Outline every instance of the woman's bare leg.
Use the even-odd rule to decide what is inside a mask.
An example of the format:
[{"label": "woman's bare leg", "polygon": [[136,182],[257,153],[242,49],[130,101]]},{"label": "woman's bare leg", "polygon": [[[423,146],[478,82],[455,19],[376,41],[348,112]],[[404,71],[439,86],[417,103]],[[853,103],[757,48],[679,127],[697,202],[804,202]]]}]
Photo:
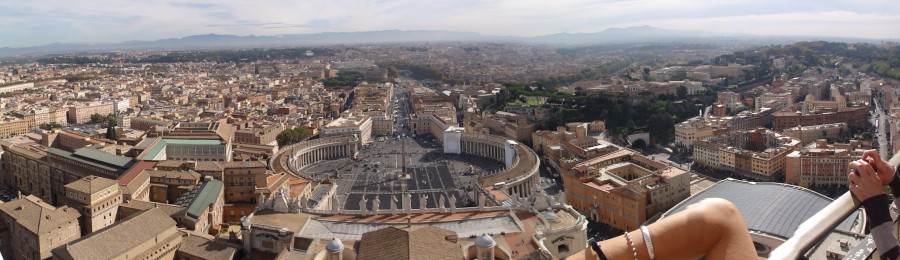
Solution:
[{"label": "woman's bare leg", "polygon": [[[690,206],[684,211],[661,220],[648,226],[657,259],[698,259],[705,256],[706,259],[757,259],[756,252],[745,223],[740,213],[733,204],[723,199],[707,199]],[[600,242],[603,251],[609,259],[634,259],[632,248],[627,242],[624,235]],[[629,232],[640,259],[649,259],[648,253],[640,229]],[[585,252],[574,255],[568,259],[598,259],[588,247]]]}]

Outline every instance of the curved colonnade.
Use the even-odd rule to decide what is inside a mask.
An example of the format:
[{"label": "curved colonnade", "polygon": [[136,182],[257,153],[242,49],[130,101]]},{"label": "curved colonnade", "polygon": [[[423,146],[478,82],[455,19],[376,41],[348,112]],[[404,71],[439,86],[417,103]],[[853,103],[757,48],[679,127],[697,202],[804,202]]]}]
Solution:
[{"label": "curved colonnade", "polygon": [[492,185],[496,185],[510,195],[518,194],[521,198],[531,193],[539,180],[539,162],[538,157],[535,152],[526,146],[499,136],[483,134],[462,133],[460,140],[460,144],[461,152],[465,154],[474,155],[497,160],[506,163],[506,167],[501,171],[481,179],[482,186],[488,187]]},{"label": "curved colonnade", "polygon": [[355,156],[359,148],[358,142],[355,138],[345,137],[329,137],[312,140],[303,141],[283,148],[274,156],[270,162],[270,168],[277,172],[287,172],[299,177],[309,180],[314,180],[313,176],[307,174],[299,169],[316,162],[326,160],[331,160]]},{"label": "curved colonnade", "polygon": [[[531,194],[539,179],[539,161],[537,155],[529,148],[523,145],[499,136],[482,134],[462,133],[460,140],[460,147],[463,154],[473,155],[496,160],[506,163],[506,167],[500,171],[480,179],[482,186],[487,187],[494,186],[510,195],[516,194],[522,197]],[[311,181],[317,181],[314,177],[301,170],[305,166],[321,161],[352,157],[356,154],[359,148],[358,142],[355,138],[347,137],[331,137],[305,141],[282,148],[270,161],[270,168],[277,172],[286,172]],[[508,157],[507,152],[511,152]]]}]

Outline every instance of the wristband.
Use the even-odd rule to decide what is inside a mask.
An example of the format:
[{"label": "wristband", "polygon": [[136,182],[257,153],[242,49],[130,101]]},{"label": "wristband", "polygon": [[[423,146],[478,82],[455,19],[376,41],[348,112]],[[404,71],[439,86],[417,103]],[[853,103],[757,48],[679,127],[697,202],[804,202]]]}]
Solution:
[{"label": "wristband", "polygon": [[655,260],[655,254],[653,245],[651,239],[649,230],[646,226],[642,225],[641,224],[640,229],[641,231],[644,239],[645,245],[648,251],[648,254],[651,260]]},{"label": "wristband", "polygon": [[587,242],[592,249],[598,257],[598,259],[603,260],[607,260],[607,258],[604,253],[603,253],[599,244],[594,238],[590,238]]}]

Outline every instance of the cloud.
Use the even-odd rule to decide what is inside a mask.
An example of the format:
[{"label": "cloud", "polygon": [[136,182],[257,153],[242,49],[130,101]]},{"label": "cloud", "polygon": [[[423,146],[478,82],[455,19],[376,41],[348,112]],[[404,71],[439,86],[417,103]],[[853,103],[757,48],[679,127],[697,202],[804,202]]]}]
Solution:
[{"label": "cloud", "polygon": [[257,26],[268,26],[279,25],[283,25],[283,23],[275,22],[273,23],[253,23],[233,24],[216,24],[204,25],[207,27],[244,27],[248,26],[252,27]]},{"label": "cloud", "polygon": [[307,1],[282,0],[260,1],[198,1],[176,0],[144,1],[94,0],[88,1],[47,0],[43,1],[5,1],[0,4],[0,46],[20,47],[57,42],[116,42],[130,40],[150,40],[211,33],[245,35],[264,35],[381,30],[441,30],[464,31],[496,35],[532,36],[563,32],[595,32],[609,28],[640,25],[719,32],[777,35],[811,35],[880,38],[900,38],[900,1],[884,0],[847,1],[840,0],[802,1],[758,0],[563,0],[557,1],[535,0],[357,0]]},{"label": "cloud", "polygon": [[835,36],[869,38],[900,38],[900,15],[892,14],[866,14],[844,11],[831,11],[829,12],[798,12],[754,15],[726,16],[698,18],[687,18],[656,20],[643,21],[640,23],[671,28],[704,30],[712,32],[754,34],[763,35],[796,35],[819,36]]}]

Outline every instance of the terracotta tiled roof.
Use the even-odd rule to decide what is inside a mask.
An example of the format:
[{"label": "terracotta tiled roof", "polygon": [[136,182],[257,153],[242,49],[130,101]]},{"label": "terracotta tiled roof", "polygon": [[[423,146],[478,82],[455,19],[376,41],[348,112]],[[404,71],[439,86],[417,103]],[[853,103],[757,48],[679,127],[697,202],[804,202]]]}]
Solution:
[{"label": "terracotta tiled roof", "polygon": [[36,234],[42,234],[48,232],[72,221],[76,221],[80,215],[77,210],[65,206],[56,208],[44,202],[39,198],[32,195],[26,197],[0,204],[0,212],[11,217],[14,220],[28,230]]},{"label": "terracotta tiled roof", "polygon": [[[68,256],[72,259],[108,259],[119,256],[125,252],[145,242],[157,239],[161,242],[170,237],[160,237],[165,231],[176,227],[176,222],[167,215],[161,210],[154,208],[131,216],[104,229],[100,230],[74,241],[68,247],[60,247],[54,250],[54,255],[59,255]],[[173,235],[180,236],[176,231]]]},{"label": "terracotta tiled roof", "polygon": [[132,182],[136,176],[140,175],[140,173],[145,169],[151,168],[158,163],[150,161],[139,161],[134,165],[119,178],[119,185],[127,185]]},{"label": "terracotta tiled roof", "polygon": [[446,238],[457,235],[454,232],[431,226],[422,226],[411,231],[394,227],[390,227],[366,233],[361,236],[358,259],[369,259],[373,260],[388,259],[459,259],[463,258],[461,249],[455,241],[450,241]]},{"label": "terracotta tiled roof", "polygon": [[101,177],[91,175],[82,178],[64,186],[68,189],[74,190],[88,194],[93,194],[109,187],[117,185],[117,182],[113,180]]},{"label": "terracotta tiled roof", "polygon": [[233,259],[238,250],[237,246],[218,241],[208,235],[195,233],[197,232],[181,231],[188,235],[183,237],[182,245],[178,249],[179,254],[184,254],[203,259]]},{"label": "terracotta tiled roof", "polygon": [[178,171],[156,170],[144,170],[152,177],[170,179],[193,180],[200,180],[202,176],[198,173],[192,170],[186,171]]}]

